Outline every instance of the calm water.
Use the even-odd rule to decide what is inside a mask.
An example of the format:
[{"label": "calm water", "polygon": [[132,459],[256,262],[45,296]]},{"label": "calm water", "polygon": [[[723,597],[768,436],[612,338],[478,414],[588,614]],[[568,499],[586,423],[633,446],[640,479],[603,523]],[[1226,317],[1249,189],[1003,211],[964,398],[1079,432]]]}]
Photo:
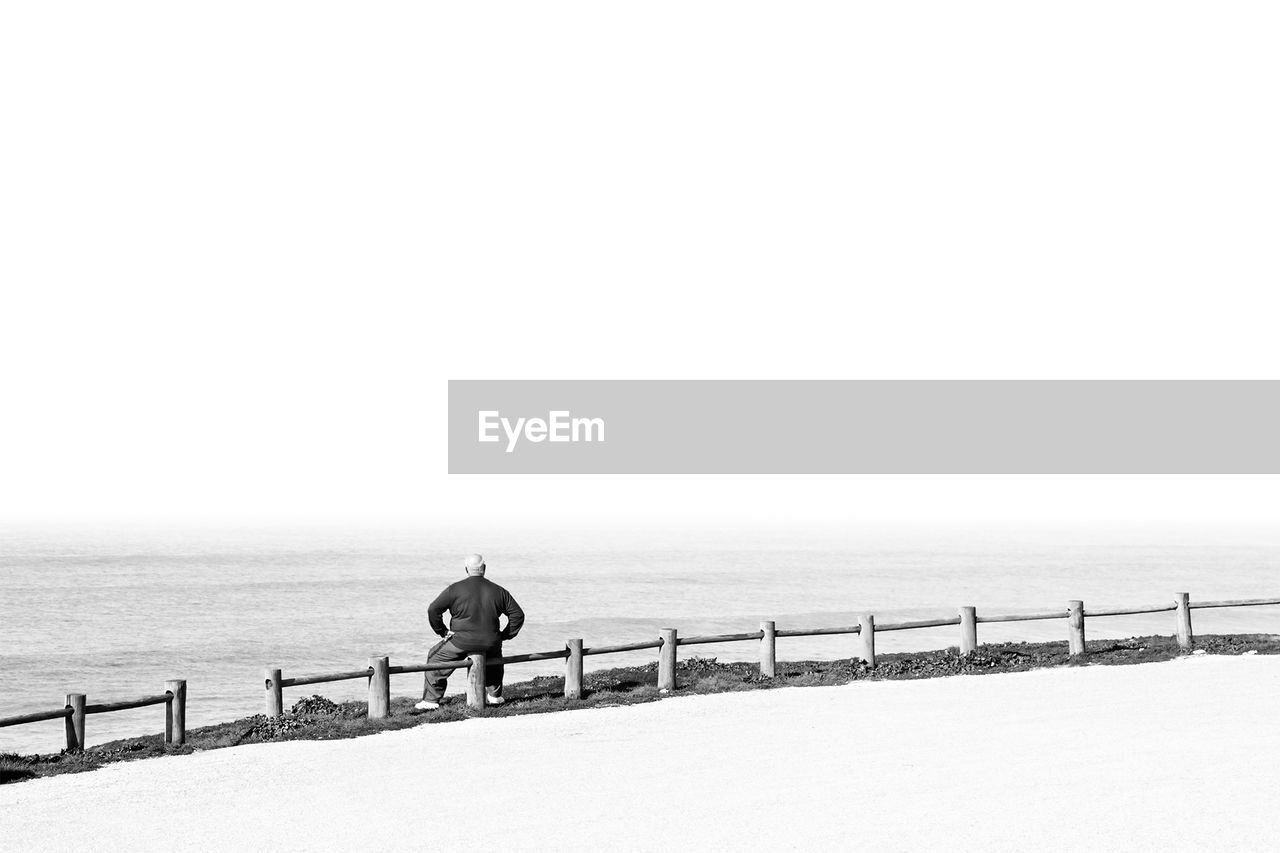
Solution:
[{"label": "calm water", "polygon": [[[1196,600],[1280,595],[1280,532],[1199,533],[1162,531],[807,533],[541,532],[465,535],[422,530],[268,530],[202,531],[39,530],[0,528],[0,716],[61,707],[66,692],[85,692],[94,703],[161,692],[166,678],[185,677],[189,683],[189,727],[260,712],[262,667],[279,664],[286,676],[361,668],[372,654],[389,654],[393,664],[421,660],[430,644],[425,608],[441,587],[461,576],[461,556],[480,548],[489,560],[491,578],[511,589],[529,615],[526,628],[509,652],[561,649],[566,638],[582,637],[589,645],[644,640],[669,625],[686,634],[755,630],[766,617],[785,627],[849,624],[856,610],[873,610],[881,620],[954,615],[956,605],[972,604],[987,612],[1052,609],[1077,596],[1091,606],[1157,603],[1184,589]],[[1196,611],[1196,632],[1280,631],[1280,608]],[[86,734],[90,744],[162,729],[162,707],[89,717]],[[0,751],[55,751],[62,746],[62,722],[54,721],[0,730]],[[782,638],[779,659],[848,657],[852,637]],[[1090,621],[1091,637],[1172,631],[1172,614]],[[954,628],[886,634],[876,640],[882,651],[955,645]],[[980,640],[1063,638],[1064,627],[1055,621],[980,627]],[[363,696],[363,681],[285,690],[286,704],[318,690],[336,699]],[[752,659],[756,648],[748,642],[681,650],[724,659]],[[509,668],[509,680],[562,671],[558,661]],[[588,669],[653,659],[646,652],[588,659]],[[392,692],[405,696],[421,691],[421,675],[393,676]]]}]

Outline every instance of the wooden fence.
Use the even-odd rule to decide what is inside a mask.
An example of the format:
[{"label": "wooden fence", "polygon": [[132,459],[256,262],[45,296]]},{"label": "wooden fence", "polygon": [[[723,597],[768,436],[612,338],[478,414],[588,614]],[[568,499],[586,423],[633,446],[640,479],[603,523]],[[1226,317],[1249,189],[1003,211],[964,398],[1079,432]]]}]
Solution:
[{"label": "wooden fence", "polygon": [[[587,647],[581,638],[568,640],[564,649],[513,655],[488,662],[483,654],[473,654],[460,663],[392,666],[387,656],[372,657],[365,668],[344,672],[284,678],[280,668],[267,668],[264,674],[267,716],[283,715],[283,688],[358,679],[368,679],[368,717],[377,719],[390,715],[390,675],[456,669],[468,669],[467,706],[477,709],[485,707],[484,672],[487,666],[559,659],[566,660],[564,697],[577,700],[583,695],[583,659],[588,656],[658,649],[657,687],[665,693],[677,687],[677,653],[678,647],[759,640],[759,673],[768,679],[776,675],[776,638],[849,634],[856,635],[852,657],[875,666],[875,635],[882,632],[959,626],[959,655],[969,656],[978,649],[977,624],[1065,619],[1070,655],[1085,655],[1085,619],[1169,612],[1175,613],[1175,635],[1181,648],[1189,651],[1194,645],[1191,617],[1193,609],[1280,605],[1280,598],[1192,602],[1187,593],[1177,593],[1168,604],[1087,611],[1082,600],[1070,600],[1066,608],[1033,613],[984,615],[971,606],[960,607],[956,616],[940,619],[877,623],[873,613],[858,614],[856,625],[809,628],[777,628],[773,621],[762,622],[759,630],[733,634],[679,637],[676,628],[662,628],[659,638],[618,645]],[[164,743],[178,745],[185,743],[187,681],[180,679],[165,681],[165,692],[137,699],[90,705],[83,693],[67,694],[64,708],[0,718],[0,728],[63,718],[68,752],[81,752],[85,744],[85,719],[88,715],[126,710],[161,704],[166,706]]]},{"label": "wooden fence", "polygon": [[848,634],[856,635],[853,657],[875,667],[875,635],[882,632],[959,626],[959,655],[970,656],[978,650],[977,624],[1062,619],[1066,621],[1069,653],[1073,656],[1085,656],[1085,619],[1169,612],[1175,613],[1175,633],[1180,648],[1190,651],[1194,644],[1191,619],[1192,609],[1280,605],[1280,598],[1192,602],[1187,593],[1176,593],[1169,604],[1086,611],[1082,600],[1070,600],[1065,609],[1021,614],[980,615],[974,606],[959,607],[957,617],[876,624],[874,613],[860,613],[855,625],[813,628],[778,629],[773,621],[763,621],[758,631],[719,635],[679,637],[676,628],[664,628],[657,639],[613,646],[585,647],[582,639],[567,640],[565,649],[508,656],[488,662],[483,654],[471,654],[465,662],[392,666],[387,656],[371,657],[367,668],[344,672],[284,678],[279,667],[264,670],[267,716],[283,715],[283,688],[356,679],[368,679],[368,717],[381,719],[390,715],[390,675],[461,669],[468,670],[466,701],[470,708],[479,709],[485,706],[484,673],[486,666],[556,659],[566,659],[565,699],[582,698],[584,656],[658,649],[657,687],[664,693],[677,687],[677,647],[759,640],[759,668],[762,677],[773,678],[776,673],[776,638]]},{"label": "wooden fence", "polygon": [[87,696],[82,693],[66,694],[64,707],[59,709],[0,718],[0,728],[57,719],[64,719],[67,752],[82,752],[85,745],[85,720],[88,715],[121,711],[161,704],[166,705],[164,743],[174,745],[182,745],[185,741],[187,682],[182,679],[166,680],[164,693],[129,700],[96,704],[87,704]]}]

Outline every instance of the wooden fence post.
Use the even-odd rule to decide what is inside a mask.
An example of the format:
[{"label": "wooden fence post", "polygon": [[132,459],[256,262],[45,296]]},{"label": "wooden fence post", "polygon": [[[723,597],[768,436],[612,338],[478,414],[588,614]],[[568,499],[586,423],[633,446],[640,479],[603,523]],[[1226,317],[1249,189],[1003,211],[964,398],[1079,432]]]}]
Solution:
[{"label": "wooden fence post", "polygon": [[166,705],[166,711],[165,744],[180,746],[185,743],[185,717],[187,689],[187,682],[183,678],[165,681],[165,692],[170,693],[172,698]]},{"label": "wooden fence post", "polygon": [[858,617],[858,641],[856,658],[863,661],[870,667],[875,667],[875,642],[874,615],[870,613],[860,613]]},{"label": "wooden fence post", "polygon": [[65,719],[66,749],[67,753],[77,753],[83,751],[85,744],[85,717],[86,695],[78,693],[66,694],[65,705],[72,709],[72,715]]},{"label": "wooden fence post", "polygon": [[368,719],[381,719],[390,716],[390,689],[389,656],[375,656],[370,658],[370,666],[372,670],[369,678],[368,691]]},{"label": "wooden fence post", "polygon": [[1069,656],[1082,656],[1086,654],[1085,637],[1084,604],[1079,600],[1070,600],[1068,608],[1068,628]]},{"label": "wooden fence post", "polygon": [[569,653],[566,662],[566,672],[564,690],[564,699],[581,699],[583,691],[583,639],[570,639],[565,643]]},{"label": "wooden fence post", "polygon": [[266,693],[266,708],[265,712],[267,717],[278,717],[283,715],[282,672],[280,668],[265,668],[264,674]]},{"label": "wooden fence post", "polygon": [[767,678],[774,678],[776,673],[776,627],[774,621],[761,621],[762,636],[760,650],[760,676]]},{"label": "wooden fence post", "polygon": [[486,658],[484,654],[469,654],[470,667],[468,673],[466,700],[468,708],[475,710],[483,710],[485,706],[485,690]]},{"label": "wooden fence post", "polygon": [[960,645],[960,657],[969,657],[977,651],[977,637],[976,608],[972,606],[965,606],[960,608],[959,613],[961,634]]},{"label": "wooden fence post", "polygon": [[1194,641],[1192,627],[1188,592],[1175,593],[1176,613],[1176,627],[1177,639],[1179,647],[1184,650],[1192,649]]},{"label": "wooden fence post", "polygon": [[658,686],[659,692],[668,692],[676,689],[677,683],[676,676],[677,654],[677,630],[673,628],[662,628],[661,633],[662,644],[659,650]]}]

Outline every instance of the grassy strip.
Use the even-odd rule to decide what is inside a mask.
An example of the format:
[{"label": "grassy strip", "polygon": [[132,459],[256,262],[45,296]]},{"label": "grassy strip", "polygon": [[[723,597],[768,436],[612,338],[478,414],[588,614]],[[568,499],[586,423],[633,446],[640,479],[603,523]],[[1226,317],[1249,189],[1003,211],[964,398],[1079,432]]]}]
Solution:
[{"label": "grassy strip", "polygon": [[[112,762],[264,742],[342,739],[417,726],[451,722],[474,716],[501,717],[583,708],[638,704],[664,698],[656,689],[656,662],[645,666],[594,671],[585,675],[584,698],[573,702],[563,699],[563,677],[547,676],[505,686],[506,705],[471,712],[460,695],[448,698],[437,712],[416,712],[411,698],[394,698],[390,718],[369,721],[365,702],[334,703],[318,695],[300,700],[283,717],[271,718],[259,715],[187,731],[187,745],[166,748],[161,735],[124,739],[88,748],[82,754],[0,755],[0,783],[95,769]],[[755,663],[720,663],[714,658],[687,657],[680,662],[678,696],[797,686],[841,685],[853,681],[910,679],[1021,671],[1059,666],[1120,665],[1169,660],[1183,654],[1171,637],[1151,636],[1124,640],[1098,640],[1087,642],[1088,658],[1070,659],[1065,642],[988,644],[981,646],[974,656],[962,660],[955,649],[879,655],[874,670],[852,660],[779,662],[775,679],[762,679]],[[1196,637],[1197,651],[1219,655],[1280,654],[1280,635],[1227,635]]]}]

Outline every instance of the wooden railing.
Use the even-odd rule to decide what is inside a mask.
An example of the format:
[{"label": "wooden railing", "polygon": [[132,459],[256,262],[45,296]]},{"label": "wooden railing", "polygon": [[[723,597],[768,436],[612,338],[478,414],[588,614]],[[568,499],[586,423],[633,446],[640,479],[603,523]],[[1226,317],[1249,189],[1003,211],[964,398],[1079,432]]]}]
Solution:
[{"label": "wooden railing", "polygon": [[85,719],[89,715],[127,710],[161,704],[166,706],[164,743],[174,745],[185,744],[185,730],[187,683],[184,679],[166,680],[164,693],[131,700],[94,704],[88,704],[86,695],[82,693],[67,694],[64,707],[59,709],[0,718],[0,728],[57,719],[65,720],[66,752],[82,752],[85,745]]},{"label": "wooden railing", "polygon": [[676,689],[677,647],[760,640],[759,661],[761,677],[776,677],[776,638],[846,634],[858,635],[853,657],[875,667],[875,635],[883,632],[959,626],[959,654],[966,658],[978,649],[977,625],[1039,620],[1066,619],[1069,654],[1073,656],[1085,656],[1085,619],[1170,612],[1175,613],[1175,634],[1180,648],[1190,651],[1193,646],[1191,609],[1280,605],[1280,598],[1191,602],[1188,593],[1177,593],[1168,604],[1086,611],[1082,600],[1070,600],[1065,609],[1021,614],[979,615],[973,605],[959,608],[958,616],[929,620],[917,620],[876,624],[873,613],[859,613],[856,625],[779,630],[773,621],[763,621],[759,631],[679,638],[676,628],[663,628],[658,639],[611,646],[585,647],[582,639],[567,640],[565,649],[508,656],[488,661],[484,654],[471,654],[465,662],[392,666],[387,656],[373,657],[366,669],[283,679],[280,667],[264,670],[267,716],[283,714],[283,687],[366,678],[369,683],[369,718],[382,718],[390,715],[390,674],[462,669],[468,670],[467,705],[477,710],[485,706],[483,671],[487,666],[566,658],[565,699],[581,699],[584,656],[658,649],[657,687],[662,693]]},{"label": "wooden railing", "polygon": [[[490,665],[566,659],[564,697],[577,700],[583,695],[583,658],[590,656],[658,649],[657,687],[664,692],[676,689],[677,651],[679,647],[759,640],[759,673],[768,679],[776,676],[776,638],[853,634],[857,637],[853,657],[875,667],[875,635],[884,632],[959,626],[959,655],[968,657],[978,649],[977,624],[1066,619],[1069,654],[1084,656],[1086,619],[1170,612],[1175,613],[1175,635],[1182,650],[1193,648],[1192,609],[1280,605],[1280,598],[1244,599],[1192,602],[1187,593],[1177,593],[1169,603],[1149,606],[1086,610],[1083,601],[1071,600],[1064,609],[1020,614],[981,615],[973,606],[960,607],[957,616],[938,619],[877,623],[873,613],[859,613],[856,625],[778,629],[773,621],[762,621],[759,630],[732,634],[679,637],[676,628],[662,628],[659,638],[624,644],[587,647],[582,639],[569,639],[563,649],[512,655],[489,661],[480,653],[458,663],[391,665],[388,656],[372,657],[365,668],[350,671],[284,678],[280,667],[265,669],[266,714],[273,717],[283,715],[283,688],[358,679],[368,679],[368,717],[382,718],[390,715],[390,675],[460,669],[468,670],[467,703],[470,708],[484,708],[484,671]],[[64,720],[67,752],[80,752],[85,746],[85,718],[90,715],[165,704],[165,742],[169,745],[185,744],[187,681],[179,679],[166,681],[164,693],[123,701],[88,705],[85,693],[67,694],[63,708],[0,718],[0,728],[59,719]]]}]

